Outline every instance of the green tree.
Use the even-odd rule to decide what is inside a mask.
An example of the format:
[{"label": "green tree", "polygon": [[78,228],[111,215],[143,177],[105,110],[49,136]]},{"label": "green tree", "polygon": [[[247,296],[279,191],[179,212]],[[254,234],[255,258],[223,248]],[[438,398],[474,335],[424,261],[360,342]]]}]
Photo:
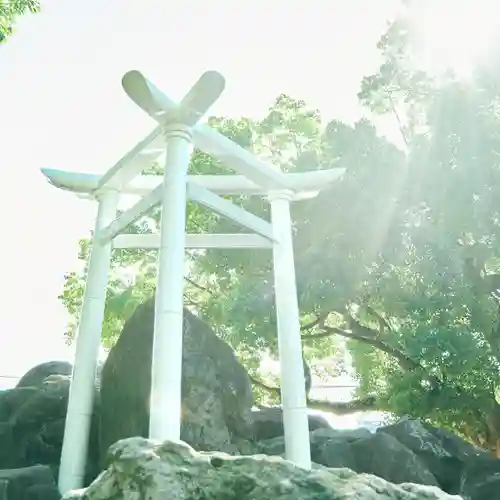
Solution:
[{"label": "green tree", "polygon": [[437,80],[412,66],[412,33],[404,18],[392,25],[379,44],[385,58],[378,73],[363,80],[359,97],[372,112],[393,115],[408,146],[408,156],[394,224],[400,231],[398,254],[404,257],[404,265],[395,265],[394,260],[381,260],[369,294],[377,301],[376,310],[386,318],[389,326],[382,329],[372,322],[373,335],[397,351],[380,353],[380,348],[350,343],[362,391],[373,391],[384,404],[397,414],[408,413],[454,429],[485,448],[499,448],[499,407],[494,397],[498,382],[500,325],[498,294],[498,211],[495,201],[499,189],[498,134],[499,129],[497,68],[478,68],[474,79],[461,83],[452,72]]},{"label": "green tree", "polygon": [[[372,112],[393,115],[407,144],[404,152],[379,135],[372,123],[364,119],[351,126],[333,120],[323,128],[318,111],[282,94],[263,120],[212,118],[210,124],[246,148],[270,158],[286,171],[303,171],[317,168],[346,167],[346,176],[314,199],[294,204],[296,268],[305,356],[314,369],[315,360],[327,357],[338,358],[346,339],[359,382],[358,399],[346,405],[312,401],[310,406],[340,412],[371,408],[420,417],[458,432],[485,448],[495,449],[500,439],[500,410],[494,396],[499,383],[500,309],[497,290],[500,286],[499,212],[496,202],[500,194],[499,80],[495,71],[479,70],[475,79],[464,84],[450,76],[439,82],[412,65],[408,27],[402,18],[392,25],[379,44],[385,58],[378,74],[363,79],[359,98]],[[270,254],[264,252],[191,251],[185,303],[209,320],[219,334],[232,345],[252,374],[261,399],[276,399],[277,392],[258,370],[263,352],[276,357],[274,303]],[[111,345],[134,306],[153,292],[155,259],[153,251],[114,251],[104,330],[104,344]],[[188,208],[189,232],[238,232],[239,227],[191,203]],[[61,298],[76,321],[83,294],[83,272],[69,273]],[[219,163],[196,150],[189,170],[193,173],[222,173]],[[255,198],[235,197],[232,201],[263,217],[268,217],[267,202]],[[152,232],[158,229],[158,211],[128,229],[132,232]],[[88,240],[81,240],[81,259],[88,259]],[[74,321],[66,336],[73,338]],[[345,369],[339,360],[337,371]],[[127,277],[118,269],[126,268]]]},{"label": "green tree", "polygon": [[28,12],[34,13],[39,11],[39,0],[7,0],[0,2],[0,43],[4,41],[8,36],[12,34],[13,25],[15,18]]},{"label": "green tree", "polygon": [[[193,251],[187,253],[190,271],[186,279],[185,303],[207,319],[220,335],[233,345],[249,370],[256,374],[264,350],[275,354],[276,348],[274,321],[272,310],[271,256],[269,252],[212,250],[203,252]],[[270,155],[287,171],[318,167],[315,151],[321,149],[321,121],[317,111],[308,109],[304,103],[283,95],[278,97],[274,105],[263,120],[211,118],[209,124],[241,145],[259,154]],[[103,334],[104,345],[109,347],[115,340],[124,322],[138,304],[154,292],[156,253],[142,250],[114,250]],[[188,203],[187,224],[189,233],[216,232],[238,232],[242,229],[224,218],[193,203]],[[83,296],[85,267],[81,271],[68,273],[61,298],[73,319],[66,334],[69,340],[73,337]],[[196,149],[189,168],[191,173],[215,174],[227,172],[218,162]],[[267,203],[259,198],[232,197],[234,202],[263,217],[268,217]],[[159,210],[153,210],[150,215],[126,230],[135,233],[150,233],[158,230]],[[311,347],[311,354],[322,352],[337,353],[337,343],[332,338],[315,340]],[[85,239],[80,242],[80,259],[86,263],[89,253],[89,240]],[[159,171],[159,165],[153,165],[145,174],[153,174]],[[254,301],[259,293],[266,297],[261,303]],[[277,391],[271,391],[266,396],[276,399]]]}]

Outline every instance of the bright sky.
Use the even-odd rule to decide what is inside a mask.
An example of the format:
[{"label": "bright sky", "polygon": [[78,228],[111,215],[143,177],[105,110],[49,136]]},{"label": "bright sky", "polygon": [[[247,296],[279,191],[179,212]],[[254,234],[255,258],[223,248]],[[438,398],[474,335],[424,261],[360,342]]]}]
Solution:
[{"label": "bright sky", "polygon": [[124,71],[138,68],[171,97],[179,100],[205,69],[215,69],[226,75],[226,90],[213,112],[226,115],[263,114],[278,94],[286,92],[318,107],[326,118],[335,117],[350,121],[360,115],[355,95],[362,76],[376,70],[379,61],[374,45],[398,6],[398,0],[314,0],[292,2],[280,0],[254,0],[250,3],[219,0],[208,2],[171,2],[163,0],[92,0],[73,2],[42,0],[43,13],[20,20],[13,38],[0,48],[0,162],[0,207],[4,217],[4,241],[0,253],[4,268],[0,320],[0,375],[20,375],[37,362],[71,356],[62,339],[67,317],[56,297],[61,291],[64,273],[75,266],[78,238],[87,235],[93,224],[94,206],[48,186],[39,172],[41,166],[103,173],[155,125],[126,97],[119,84]]}]

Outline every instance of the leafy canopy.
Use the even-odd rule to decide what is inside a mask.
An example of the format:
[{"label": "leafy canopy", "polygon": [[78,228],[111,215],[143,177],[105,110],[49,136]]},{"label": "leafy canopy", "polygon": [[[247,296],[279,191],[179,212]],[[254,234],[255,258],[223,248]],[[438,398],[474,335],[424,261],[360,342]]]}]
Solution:
[{"label": "leafy canopy", "polygon": [[17,16],[22,15],[28,12],[34,13],[39,11],[39,7],[40,5],[38,0],[9,0],[0,2],[0,43],[5,40],[8,36],[12,34],[14,20]]},{"label": "leafy canopy", "polygon": [[[459,432],[486,448],[494,448],[500,437],[500,411],[494,395],[499,382],[500,312],[497,290],[500,286],[500,215],[497,201],[500,197],[500,81],[495,70],[479,70],[474,79],[463,84],[452,76],[438,81],[416,68],[408,50],[408,30],[403,18],[394,22],[378,44],[384,60],[377,74],[363,78],[359,98],[371,113],[392,116],[405,140],[405,152],[381,136],[366,118],[351,126],[334,120],[323,127],[319,112],[286,95],[280,95],[263,120],[212,118],[209,124],[248,149],[275,162],[287,172],[336,167],[347,168],[346,176],[313,199],[293,204],[295,258],[305,357],[319,375],[326,378],[345,369],[343,350],[348,348],[359,384],[357,400],[345,405],[313,402],[309,404],[342,412],[373,408],[420,417]],[[266,251],[211,251],[188,251],[185,303],[203,316],[233,347],[256,380],[260,401],[276,398],[276,392],[263,389],[271,380],[258,371],[263,353],[277,357],[271,257]],[[156,257],[154,252],[141,250],[115,250],[113,256],[103,332],[103,343],[110,347],[135,306],[153,293]],[[233,223],[194,204],[188,204],[188,232],[239,232]],[[73,318],[66,336],[72,339],[83,294],[85,270],[68,274],[61,298]],[[226,172],[218,162],[196,150],[190,164],[190,173],[211,174]],[[267,201],[256,198],[234,197],[233,201],[263,218],[268,218]],[[158,231],[159,213],[155,211],[127,229],[132,233],[148,233]],[[88,240],[81,240],[81,260],[86,263],[89,253]],[[326,373],[318,360],[334,359]],[[159,172],[159,166],[154,164],[147,173]]]}]

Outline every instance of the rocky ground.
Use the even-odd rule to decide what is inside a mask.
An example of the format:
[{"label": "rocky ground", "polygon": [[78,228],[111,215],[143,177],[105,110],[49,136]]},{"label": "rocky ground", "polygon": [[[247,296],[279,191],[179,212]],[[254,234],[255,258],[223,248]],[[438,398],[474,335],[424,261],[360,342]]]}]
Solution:
[{"label": "rocky ground", "polygon": [[116,443],[110,448],[110,462],[107,470],[89,488],[66,495],[64,500],[101,500],[113,498],[135,499],[220,500],[402,500],[451,500],[458,497],[448,495],[436,487],[404,483],[396,485],[373,475],[359,474],[345,468],[330,469],[317,467],[310,471],[305,471],[284,460],[274,457],[242,456],[236,457],[216,452],[208,453],[198,453],[184,443],[154,443],[142,438],[130,438]]},{"label": "rocky ground", "polygon": [[[198,500],[214,498],[250,500],[271,498],[264,490],[273,492],[273,498],[302,499],[393,499],[410,500],[448,498],[445,494],[458,495],[467,500],[493,500],[500,497],[500,461],[490,454],[478,449],[449,432],[435,428],[417,420],[405,419],[371,433],[368,429],[335,430],[321,417],[310,415],[311,449],[316,471],[307,473],[280,459],[249,458],[249,455],[263,454],[278,457],[284,453],[282,414],[279,408],[254,410],[249,376],[229,346],[219,339],[207,325],[191,314],[186,313],[184,346],[182,439],[196,450],[206,452],[200,455],[191,448],[166,444],[162,446],[135,437],[147,438],[153,308],[150,302],[139,307],[126,326],[95,382],[95,404],[85,482],[89,485],[104,468],[108,470],[88,490],[72,497],[90,500],[113,498],[133,499],[164,498],[160,493],[165,486],[184,493],[169,498]],[[55,481],[61,449],[71,367],[68,363],[52,362],[36,367],[26,374],[14,389],[0,391],[0,500],[59,499]],[[109,490],[123,466],[124,455],[129,456],[142,475],[150,477],[153,469],[144,461],[151,448],[162,476],[149,479],[151,496],[129,494],[138,477],[130,477],[125,480],[128,493],[121,496]],[[194,481],[200,493],[186,489]],[[176,467],[185,467],[182,475]],[[324,470],[341,468],[350,470]]]}]

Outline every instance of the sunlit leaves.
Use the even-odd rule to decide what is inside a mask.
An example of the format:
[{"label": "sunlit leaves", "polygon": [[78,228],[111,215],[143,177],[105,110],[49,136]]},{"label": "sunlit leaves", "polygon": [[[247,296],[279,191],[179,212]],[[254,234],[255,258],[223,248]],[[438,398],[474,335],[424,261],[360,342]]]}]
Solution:
[{"label": "sunlit leaves", "polygon": [[[373,124],[364,119],[351,125],[334,120],[322,128],[319,113],[302,102],[281,94],[263,120],[211,118],[210,124],[241,145],[289,172],[336,167],[347,169],[343,179],[323,191],[316,199],[293,203],[295,259],[305,358],[312,363],[322,359],[315,371],[320,378],[352,368],[345,364],[343,336],[352,359],[360,396],[376,394],[379,408],[399,414],[412,414],[458,431],[487,447],[486,414],[494,403],[494,388],[499,386],[500,335],[498,302],[494,295],[500,284],[497,273],[500,268],[500,214],[497,207],[500,196],[500,124],[494,75],[466,87],[452,80],[439,88],[404,60],[405,41],[404,26],[396,26],[380,45],[387,60],[376,77],[364,81],[361,98],[374,111],[394,113],[390,105],[418,109],[420,124],[407,135],[408,147],[405,154],[378,133]],[[223,339],[231,344],[249,371],[274,386],[277,382],[272,373],[258,373],[263,355],[277,358],[277,345],[271,253],[264,250],[211,250],[187,252],[185,304],[203,316]],[[113,257],[103,333],[104,342],[110,346],[136,305],[155,292],[156,254],[151,251],[115,250]],[[191,202],[187,208],[188,233],[221,233],[242,231],[237,225]],[[72,335],[83,295],[83,272],[68,274],[61,299],[74,319],[68,333]],[[202,152],[194,151],[189,173],[219,175],[228,169]],[[267,200],[233,196],[232,201],[265,219],[270,218]],[[127,231],[141,233],[158,231],[160,211],[154,210],[150,217],[131,226]],[[389,100],[385,87],[397,83],[402,89],[397,102]],[[261,401],[276,402],[277,393],[254,387]],[[81,259],[88,259],[88,242],[81,242]],[[162,167],[154,165],[147,173],[159,173]]]},{"label": "sunlit leaves", "polygon": [[[493,390],[499,379],[499,306],[492,293],[496,286],[499,231],[498,200],[500,184],[499,138],[500,122],[497,111],[498,74],[484,71],[465,83],[453,79],[433,81],[419,69],[413,58],[408,28],[403,20],[394,23],[379,43],[384,60],[378,74],[364,79],[360,96],[363,103],[373,111],[392,115],[395,121],[403,115],[409,154],[389,235],[392,246],[383,250],[383,259],[371,267],[365,291],[378,310],[391,320],[394,328],[384,331],[386,343],[397,345],[420,365],[418,370],[406,371],[387,366],[376,348],[350,343],[362,391],[374,391],[386,401],[388,407],[398,414],[407,413],[429,419],[463,433],[476,442],[487,445],[486,416],[494,404]],[[411,112],[416,110],[421,127],[410,129]]]},{"label": "sunlit leaves", "polygon": [[35,13],[39,10],[40,4],[38,0],[9,0],[0,2],[0,43],[6,39],[12,33],[13,25],[17,16],[23,15],[27,12]]}]

